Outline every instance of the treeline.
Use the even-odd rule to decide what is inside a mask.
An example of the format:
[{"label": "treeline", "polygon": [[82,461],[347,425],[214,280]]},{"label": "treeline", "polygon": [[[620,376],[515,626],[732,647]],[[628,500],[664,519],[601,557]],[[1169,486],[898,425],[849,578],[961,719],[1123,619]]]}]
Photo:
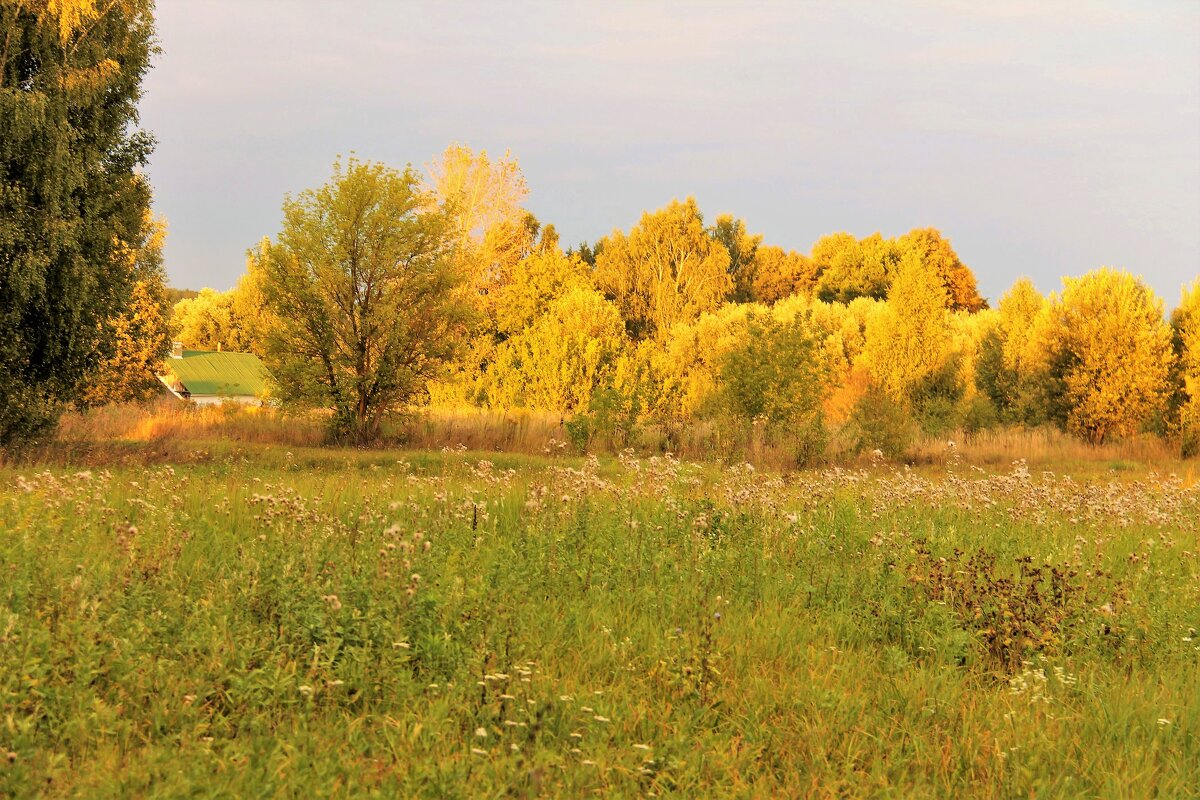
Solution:
[{"label": "treeline", "polygon": [[524,209],[527,187],[516,160],[452,146],[424,173],[354,160],[337,164],[327,185],[285,199],[283,228],[249,252],[247,272],[234,290],[182,296],[165,287],[162,259],[163,224],[149,214],[151,189],[143,173],[154,141],[136,128],[141,82],[156,48],[151,0],[18,0],[0,6],[0,333],[0,449],[18,448],[48,434],[64,408],[146,398],[173,337],[194,348],[248,350],[263,357],[275,378],[274,400],[287,407],[327,409],[336,438],[371,439],[387,414],[417,405],[540,409],[559,414],[580,447],[600,439],[619,447],[646,423],[673,435],[702,420],[724,438],[765,437],[792,447],[801,461],[818,455],[831,429],[853,437],[858,447],[898,452],[915,433],[1008,424],[1053,424],[1094,442],[1150,431],[1172,439],[1187,454],[1200,449],[1200,280],[1188,287],[1168,323],[1161,300],[1130,274],[1105,268],[1064,282],[1062,292],[1042,297],[1028,281],[1018,281],[993,310],[979,297],[974,276],[937,229],[917,229],[895,239],[835,234],[821,238],[806,255],[770,245],[731,215],[707,224],[693,200],[672,203],[597,241],[564,248],[554,230]]},{"label": "treeline", "polygon": [[1062,292],[1043,297],[1027,279],[1018,280],[993,309],[978,293],[974,275],[939,231],[926,227],[893,239],[837,233],[819,239],[806,255],[767,244],[740,219],[721,215],[709,226],[692,198],[645,214],[630,230],[564,249],[555,231],[522,208],[527,190],[516,162],[453,146],[424,175],[356,161],[336,165],[330,184],[286,201],[284,229],[250,253],[247,273],[232,292],[203,291],[173,308],[174,334],[190,348],[251,350],[264,357],[277,379],[280,403],[333,408],[337,435],[370,438],[386,413],[409,404],[537,409],[559,413],[581,447],[598,439],[619,447],[647,422],[671,432],[703,420],[728,437],[760,436],[793,446],[800,461],[819,456],[830,430],[843,430],[859,447],[900,453],[915,435],[1009,424],[1058,426],[1094,443],[1147,431],[1171,438],[1189,455],[1200,447],[1200,280],[1189,286],[1168,322],[1161,299],[1136,277],[1107,267],[1064,281]]}]

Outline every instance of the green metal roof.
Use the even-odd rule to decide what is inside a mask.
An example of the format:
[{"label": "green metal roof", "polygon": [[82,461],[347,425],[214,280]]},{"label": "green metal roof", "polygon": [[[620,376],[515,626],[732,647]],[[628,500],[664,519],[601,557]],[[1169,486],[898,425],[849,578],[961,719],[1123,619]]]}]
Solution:
[{"label": "green metal roof", "polygon": [[268,374],[257,356],[249,353],[184,350],[182,358],[167,358],[165,365],[167,371],[173,374],[188,392],[194,395],[244,396],[259,396],[266,392]]}]

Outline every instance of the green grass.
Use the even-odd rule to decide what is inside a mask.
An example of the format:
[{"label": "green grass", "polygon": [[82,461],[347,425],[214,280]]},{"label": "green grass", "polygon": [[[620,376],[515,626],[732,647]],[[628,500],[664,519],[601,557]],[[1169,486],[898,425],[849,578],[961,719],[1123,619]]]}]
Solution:
[{"label": "green grass", "polygon": [[645,460],[635,463],[558,460],[473,454],[217,448],[187,464],[93,468],[0,468],[0,796],[326,796],[503,797],[560,796],[1195,797],[1200,769],[1200,540],[1200,488],[1142,472],[1085,480],[966,471],[937,475],[888,470],[775,475]]}]

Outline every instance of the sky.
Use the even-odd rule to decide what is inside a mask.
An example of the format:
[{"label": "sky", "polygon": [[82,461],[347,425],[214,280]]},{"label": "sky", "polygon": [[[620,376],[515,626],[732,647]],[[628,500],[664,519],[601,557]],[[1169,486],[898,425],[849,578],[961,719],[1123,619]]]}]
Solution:
[{"label": "sky", "polygon": [[565,244],[596,239],[675,199],[695,196],[708,221],[732,212],[769,243],[805,252],[827,232],[897,236],[915,227],[936,226],[948,237],[993,303],[1020,276],[1029,276],[1044,293],[1061,288],[1060,277],[1110,265],[1142,276],[1170,307],[1179,301],[1181,286],[1200,275],[1200,1],[1127,2],[1023,0],[911,2],[604,2],[490,3],[293,0],[158,0],[160,55],[146,80],[140,121],[159,141],[149,167],[157,211],[169,220],[165,259],[171,286],[228,290],[244,272],[246,249],[280,230],[283,197],[325,183],[339,154],[423,168],[453,142],[518,158],[531,192],[526,205],[543,223],[554,223]]}]

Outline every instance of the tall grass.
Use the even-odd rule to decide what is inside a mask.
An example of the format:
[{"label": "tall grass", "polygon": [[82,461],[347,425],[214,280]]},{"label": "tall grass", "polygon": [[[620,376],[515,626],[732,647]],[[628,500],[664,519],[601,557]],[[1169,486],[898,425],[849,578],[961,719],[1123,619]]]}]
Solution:
[{"label": "tall grass", "polygon": [[1018,468],[985,474],[951,465],[942,477],[886,466],[783,476],[762,470],[692,466],[670,458],[598,460],[249,446],[189,464],[0,471],[0,796],[771,797],[1190,797],[1200,765],[1200,576],[1195,535],[1200,488],[1140,471],[1137,480],[1071,480]]},{"label": "tall grass", "polygon": [[[33,454],[32,460],[50,463],[76,463],[123,458],[136,451],[155,461],[187,460],[217,444],[271,445],[294,448],[315,447],[325,442],[325,417],[319,414],[285,414],[269,408],[199,407],[166,399],[149,405],[112,406],[64,416],[56,440]],[[1194,471],[1195,460],[1182,462],[1173,448],[1158,437],[1146,436],[1093,445],[1051,428],[1002,428],[973,432],[955,431],[943,436],[920,438],[895,459],[899,463],[943,466],[952,462],[992,467],[1023,460],[1039,468],[1068,467],[1074,470],[1142,465],[1183,472]],[[568,420],[561,415],[528,410],[442,409],[419,408],[387,421],[379,446],[429,450],[460,450],[538,455],[577,455],[578,443],[572,441]],[[593,441],[585,448],[591,453],[613,455],[626,446],[643,455],[671,453],[684,459],[728,463],[748,462],[764,468],[789,469],[797,465],[796,444],[768,436],[758,427],[734,432],[710,422],[696,422],[673,431],[654,424],[639,425],[627,442]],[[855,450],[851,438],[834,428],[817,463],[861,466],[879,462],[879,455]]]}]

